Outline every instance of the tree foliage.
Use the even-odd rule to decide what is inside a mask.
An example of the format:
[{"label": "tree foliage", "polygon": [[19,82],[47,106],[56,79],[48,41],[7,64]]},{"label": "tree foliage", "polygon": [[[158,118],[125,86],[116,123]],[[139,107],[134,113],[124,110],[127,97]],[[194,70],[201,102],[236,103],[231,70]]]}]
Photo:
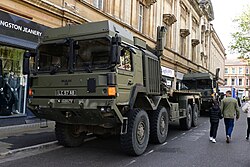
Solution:
[{"label": "tree foliage", "polygon": [[240,54],[240,58],[250,58],[250,6],[248,6],[241,14],[241,15],[237,17],[234,21],[237,24],[237,28],[238,26],[237,32],[232,33],[232,37],[233,39],[231,43],[230,47],[232,51]]}]

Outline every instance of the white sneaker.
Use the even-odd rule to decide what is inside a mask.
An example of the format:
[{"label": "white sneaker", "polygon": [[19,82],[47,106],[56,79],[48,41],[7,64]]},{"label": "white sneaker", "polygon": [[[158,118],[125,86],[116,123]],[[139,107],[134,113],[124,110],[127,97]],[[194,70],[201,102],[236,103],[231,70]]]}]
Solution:
[{"label": "white sneaker", "polygon": [[228,134],[226,137],[226,142],[229,143],[230,143],[230,138]]},{"label": "white sneaker", "polygon": [[213,137],[209,137],[209,140],[212,141],[213,139]]},{"label": "white sneaker", "polygon": [[216,140],[214,139],[212,139],[212,143],[216,143]]}]

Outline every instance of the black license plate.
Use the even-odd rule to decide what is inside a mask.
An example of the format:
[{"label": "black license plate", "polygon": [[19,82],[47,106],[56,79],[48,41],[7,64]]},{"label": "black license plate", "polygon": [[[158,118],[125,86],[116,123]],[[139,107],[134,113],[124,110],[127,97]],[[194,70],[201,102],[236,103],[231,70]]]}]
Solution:
[{"label": "black license plate", "polygon": [[76,95],[76,90],[56,90],[56,94],[59,96],[76,96],[77,94]]}]

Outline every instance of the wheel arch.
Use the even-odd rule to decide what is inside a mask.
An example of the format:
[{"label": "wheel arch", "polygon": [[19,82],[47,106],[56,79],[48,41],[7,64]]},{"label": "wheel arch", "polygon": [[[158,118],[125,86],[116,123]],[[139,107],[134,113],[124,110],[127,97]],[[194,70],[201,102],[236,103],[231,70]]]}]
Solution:
[{"label": "wheel arch", "polygon": [[147,95],[146,90],[146,89],[143,85],[139,84],[136,84],[132,89],[130,95],[130,99],[129,103],[130,109],[137,108],[141,108],[145,110],[153,110],[157,109],[157,105],[158,106],[161,99],[161,97],[159,96],[152,96],[151,98]]},{"label": "wheel arch", "polygon": [[[159,104],[159,106],[161,106],[165,107],[168,113],[168,116],[170,116],[170,110],[171,106],[170,103],[167,98],[162,98]],[[170,117],[169,118],[170,120]]]}]

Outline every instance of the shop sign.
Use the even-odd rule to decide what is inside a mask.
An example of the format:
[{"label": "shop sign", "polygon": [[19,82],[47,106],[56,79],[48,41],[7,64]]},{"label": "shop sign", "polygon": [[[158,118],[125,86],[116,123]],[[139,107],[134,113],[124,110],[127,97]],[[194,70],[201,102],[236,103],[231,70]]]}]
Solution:
[{"label": "shop sign", "polygon": [[47,27],[44,26],[31,21],[14,15],[1,11],[0,12],[0,34],[16,38],[22,39],[33,42],[38,42],[38,38],[41,37],[43,32]]},{"label": "shop sign", "polygon": [[166,84],[169,86],[171,86],[172,82],[168,80],[167,80]]},{"label": "shop sign", "polygon": [[177,76],[176,74],[178,80],[182,80],[184,75],[183,73],[177,72]]},{"label": "shop sign", "polygon": [[162,71],[162,75],[165,76],[170,77],[174,77],[174,70],[161,66]]}]

